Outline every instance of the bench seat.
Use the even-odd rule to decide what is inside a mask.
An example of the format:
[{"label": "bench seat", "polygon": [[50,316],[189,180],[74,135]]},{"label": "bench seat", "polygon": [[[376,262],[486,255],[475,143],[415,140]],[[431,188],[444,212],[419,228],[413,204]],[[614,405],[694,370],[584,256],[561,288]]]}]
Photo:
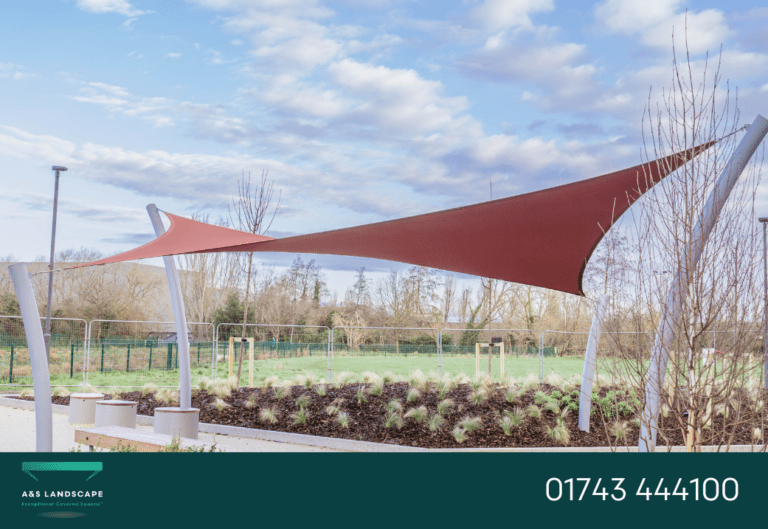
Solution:
[{"label": "bench seat", "polygon": [[[103,427],[75,429],[75,442],[87,445],[91,451],[94,447],[105,449],[124,447],[131,447],[140,452],[158,452],[174,441],[174,437],[170,435],[154,433],[149,431],[139,430],[118,426],[107,426]],[[196,448],[203,447],[205,452],[210,449],[211,443],[185,438],[176,438],[182,452],[191,447]],[[235,452],[242,452],[238,449],[223,446],[216,443],[216,451]]]}]

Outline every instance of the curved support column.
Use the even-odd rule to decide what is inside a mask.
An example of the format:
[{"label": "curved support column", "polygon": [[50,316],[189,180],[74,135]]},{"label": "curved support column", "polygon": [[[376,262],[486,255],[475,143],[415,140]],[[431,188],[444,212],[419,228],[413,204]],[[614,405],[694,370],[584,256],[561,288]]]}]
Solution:
[{"label": "curved support column", "polygon": [[[180,283],[175,263],[172,256],[163,257],[172,300],[177,336],[180,377],[180,408],[191,408],[191,380],[188,333],[184,302],[182,297]],[[159,237],[165,233],[165,229],[162,223],[158,210],[154,204],[149,204],[147,208],[156,236]]]},{"label": "curved support column", "polygon": [[27,268],[24,263],[17,263],[9,266],[9,270],[19,305],[24,325],[30,359],[34,390],[35,404],[36,439],[36,452],[52,452],[52,409],[49,371],[44,338],[38,309]]},{"label": "curved support column", "polygon": [[596,365],[597,350],[599,343],[606,310],[610,298],[602,293],[597,301],[588,340],[584,361],[581,388],[580,392],[579,415],[579,429],[586,432],[590,432],[591,398],[592,390]]},{"label": "curved support column", "polygon": [[[681,265],[669,290],[663,313],[654,343],[645,391],[646,401],[641,420],[641,430],[638,448],[639,452],[650,452],[656,449],[657,423],[670,347],[674,338],[674,330],[677,326],[688,291],[689,280],[688,271],[683,269]],[[697,223],[682,263],[690,263],[691,269],[696,267],[709,236],[728,197],[744,169],[768,131],[768,121],[762,116],[758,115],[747,131],[718,179]]]}]

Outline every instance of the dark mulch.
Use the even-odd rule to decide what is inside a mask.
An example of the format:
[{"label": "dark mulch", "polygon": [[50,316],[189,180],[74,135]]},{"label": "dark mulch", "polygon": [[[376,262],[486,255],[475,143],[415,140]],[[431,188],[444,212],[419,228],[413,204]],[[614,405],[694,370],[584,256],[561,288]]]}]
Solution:
[{"label": "dark mulch", "polygon": [[[446,395],[456,403],[441,431],[431,432],[424,423],[416,423],[413,419],[405,418],[401,429],[385,427],[386,405],[392,399],[398,399],[403,406],[403,414],[413,407],[426,406],[430,415],[435,413],[439,399],[436,391],[426,393],[415,402],[405,402],[409,387],[406,382],[385,385],[381,397],[365,393],[366,401],[358,403],[357,392],[360,387],[369,388],[370,384],[350,385],[339,388],[327,387],[326,395],[320,396],[315,391],[298,386],[290,387],[290,394],[281,400],[276,399],[272,389],[240,389],[223,399],[230,406],[220,411],[213,406],[218,397],[205,391],[193,391],[192,406],[200,409],[200,422],[303,434],[427,448],[526,447],[564,447],[548,435],[545,428],[556,426],[555,415],[542,409],[541,418],[537,419],[526,416],[520,426],[512,428],[510,435],[505,435],[497,422],[504,412],[534,404],[535,389],[509,403],[501,388],[491,392],[485,403],[473,404],[468,398],[473,389],[463,383]],[[747,394],[736,394],[729,418],[717,414],[711,427],[703,431],[704,444],[722,445],[733,444],[752,444],[753,430],[766,420],[766,410],[756,413]],[[564,423],[570,435],[569,447],[638,446],[639,429],[633,424],[634,414],[619,415],[618,422],[628,421],[630,427],[626,438],[618,441],[607,431],[617,420],[616,416],[604,419],[599,407],[594,405],[589,434],[578,430],[578,412],[573,410],[565,417]],[[681,424],[685,426],[685,416],[678,416],[673,409],[666,418],[660,417],[659,447],[685,445]],[[119,394],[119,398],[138,402],[138,414],[152,416],[155,408],[171,405],[156,401],[153,394],[143,395],[138,391]],[[482,418],[482,427],[468,433],[466,441],[458,443],[450,432],[463,417],[476,417]],[[339,408],[349,415],[349,425],[344,429],[324,410],[338,399],[344,399]],[[307,409],[309,416],[306,424],[295,424],[291,416],[299,410],[295,402],[304,393],[311,399]],[[262,421],[258,417],[261,409],[274,407],[278,421],[275,425]],[[53,403],[69,405],[69,397],[53,397]],[[545,385],[537,389],[547,394],[556,389]],[[248,399],[253,395],[254,406],[246,407]],[[601,388],[600,395],[604,397],[610,388]],[[768,404],[768,391],[761,397]]]}]

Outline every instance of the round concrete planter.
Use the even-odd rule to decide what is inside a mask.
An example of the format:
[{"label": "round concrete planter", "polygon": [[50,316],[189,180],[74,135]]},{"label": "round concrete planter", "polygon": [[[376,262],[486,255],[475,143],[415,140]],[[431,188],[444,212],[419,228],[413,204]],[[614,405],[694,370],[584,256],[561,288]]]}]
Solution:
[{"label": "round concrete planter", "polygon": [[130,428],[136,428],[137,402],[118,400],[100,400],[96,402],[95,411],[95,427],[110,426],[120,426]]},{"label": "round concrete planter", "polygon": [[96,402],[105,396],[99,393],[74,393],[70,395],[69,416],[69,424],[94,424],[95,420],[95,412]]},{"label": "round concrete planter", "polygon": [[162,407],[154,409],[154,432],[169,435],[198,440],[199,415],[199,408]]}]

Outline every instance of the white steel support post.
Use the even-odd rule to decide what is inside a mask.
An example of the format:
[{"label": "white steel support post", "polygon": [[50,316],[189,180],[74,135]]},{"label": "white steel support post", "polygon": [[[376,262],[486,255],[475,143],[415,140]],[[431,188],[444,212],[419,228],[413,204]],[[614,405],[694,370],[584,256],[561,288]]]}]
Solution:
[{"label": "white steel support post", "polygon": [[[188,336],[185,309],[177,270],[172,256],[163,257],[171,295],[177,334],[179,368],[180,374],[180,408],[191,408],[191,380]],[[165,233],[165,229],[162,223],[158,210],[154,204],[149,204],[147,208],[156,236],[159,237]]]},{"label": "white steel support post", "polygon": [[44,337],[37,305],[27,269],[23,263],[17,263],[9,266],[9,270],[16,294],[22,317],[27,341],[33,380],[35,402],[36,452],[52,452],[52,412],[50,378]]},{"label": "white steel support post", "polygon": [[590,432],[591,398],[592,390],[596,365],[597,351],[600,339],[602,328],[609,299],[607,295],[601,294],[597,301],[588,339],[587,347],[584,360],[580,394],[579,413],[579,429],[586,432]]},{"label": "white steel support post", "polygon": [[682,262],[689,263],[691,270],[678,269],[666,299],[664,310],[654,342],[645,391],[646,401],[641,420],[641,430],[638,448],[639,452],[650,452],[655,450],[657,433],[657,421],[661,403],[661,396],[669,355],[669,350],[674,338],[674,333],[688,292],[689,274],[697,265],[706,242],[729,195],[747,164],[768,131],[768,121],[762,116],[758,115],[745,134],[717,181],[697,222],[688,248]]}]

